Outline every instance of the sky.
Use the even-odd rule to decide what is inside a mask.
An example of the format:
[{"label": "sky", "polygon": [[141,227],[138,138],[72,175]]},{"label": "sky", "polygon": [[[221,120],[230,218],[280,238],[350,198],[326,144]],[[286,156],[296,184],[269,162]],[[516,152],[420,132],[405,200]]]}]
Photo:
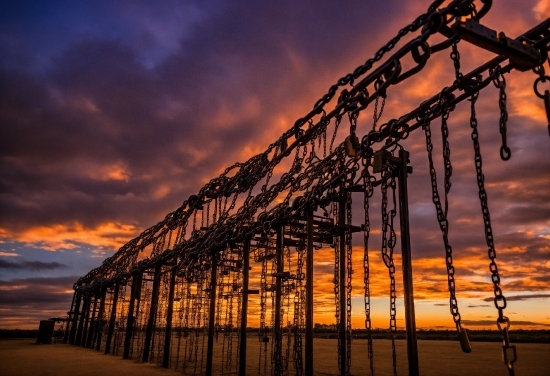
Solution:
[{"label": "sky", "polygon": [[[139,233],[158,222],[227,167],[263,151],[310,109],[335,81],[362,64],[402,28],[427,9],[430,1],[291,1],[265,2],[240,0],[162,1],[6,1],[0,2],[0,248],[0,328],[38,328],[38,320],[65,315],[70,306],[73,283]],[[508,141],[513,157],[506,163],[499,158],[498,90],[491,86],[481,93],[477,108],[486,185],[503,288],[513,329],[550,329],[550,142],[543,102],[533,94],[534,72],[507,74]],[[451,115],[449,122],[454,181],[449,200],[450,237],[457,271],[457,295],[464,325],[473,328],[495,328],[496,314],[476,184],[467,103],[461,103]],[[410,153],[414,171],[408,180],[417,326],[424,328],[453,328],[446,288],[444,249],[433,206],[424,134],[418,129],[402,144]],[[453,82],[455,73],[447,51],[432,56],[424,70],[404,83],[390,89],[380,124],[405,113]],[[482,24],[515,37],[550,16],[550,0],[496,0]],[[388,278],[379,254],[380,220],[373,222],[372,286],[373,327],[386,327],[388,320]],[[331,290],[332,250],[316,252],[316,322],[333,323]],[[353,326],[365,325],[362,304],[361,237],[354,237]],[[460,42],[463,72],[493,58],[493,54]],[[443,176],[438,121],[433,123],[437,176]],[[358,135],[365,135],[372,127],[373,105],[359,117]],[[361,223],[360,196],[354,206],[354,223]],[[398,301],[398,326],[404,326],[402,299]],[[398,276],[398,296],[402,294]]]}]

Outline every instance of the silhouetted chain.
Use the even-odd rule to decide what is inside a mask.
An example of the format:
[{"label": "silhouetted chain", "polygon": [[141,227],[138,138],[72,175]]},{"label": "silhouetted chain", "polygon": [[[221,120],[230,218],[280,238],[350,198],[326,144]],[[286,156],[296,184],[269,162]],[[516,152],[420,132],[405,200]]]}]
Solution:
[{"label": "silhouetted chain", "polygon": [[461,328],[461,317],[456,296],[455,269],[453,265],[453,251],[448,238],[449,224],[447,217],[448,209],[448,196],[451,186],[452,167],[450,157],[450,148],[448,140],[448,127],[447,122],[451,108],[449,108],[449,102],[453,100],[454,96],[448,94],[446,88],[441,92],[439,104],[441,109],[441,126],[443,149],[443,155],[445,176],[444,183],[444,206],[442,206],[438,188],[436,170],[434,166],[432,153],[433,149],[431,134],[430,121],[425,119],[423,124],[425,132],[430,174],[432,193],[432,200],[435,206],[439,226],[442,233],[445,250],[445,254],[448,282],[448,289],[450,296],[450,310],[458,332]]},{"label": "silhouetted chain", "polygon": [[[382,173],[382,183],[381,187],[382,197],[382,203],[381,207],[382,217],[382,241],[381,248],[382,258],[386,267],[387,267],[390,280],[390,330],[392,341],[392,353],[393,375],[397,376],[397,364],[395,342],[395,335],[397,330],[396,319],[396,296],[395,267],[393,257],[393,252],[396,241],[396,237],[393,224],[396,213],[396,198],[395,194],[396,182],[390,164],[385,163]],[[392,200],[392,207],[388,214],[388,189],[391,190]]]},{"label": "silhouetted chain", "polygon": [[[509,375],[514,376],[514,363],[517,359],[516,346],[510,344],[509,332],[510,322],[509,318],[503,314],[507,304],[506,299],[502,292],[500,285],[500,277],[496,261],[496,253],[489,209],[487,193],[484,186],[484,175],[482,169],[482,159],[479,141],[479,136],[477,128],[477,122],[475,104],[478,98],[479,92],[476,92],[470,97],[471,107],[470,125],[472,129],[471,138],[474,146],[476,174],[484,225],[486,242],[488,247],[488,255],[490,262],[491,279],[493,284],[494,300],[494,304],[498,311],[497,325],[498,329],[502,331],[503,339],[503,359],[509,371]],[[511,357],[507,352],[511,350]]]},{"label": "silhouetted chain", "polygon": [[511,155],[511,151],[507,144],[507,126],[508,116],[507,107],[506,82],[504,76],[501,71],[501,66],[499,65],[495,68],[490,70],[490,76],[492,76],[495,87],[499,89],[499,106],[500,112],[499,125],[499,129],[501,136],[502,144],[500,148],[500,155],[502,160],[506,161],[510,159]]}]

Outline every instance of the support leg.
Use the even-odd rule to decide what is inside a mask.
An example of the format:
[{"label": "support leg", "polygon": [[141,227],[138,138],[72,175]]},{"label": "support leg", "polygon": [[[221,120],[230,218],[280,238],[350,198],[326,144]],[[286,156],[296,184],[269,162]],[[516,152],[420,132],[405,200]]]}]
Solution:
[{"label": "support leg", "polygon": [[164,348],[163,355],[163,367],[168,368],[170,364],[170,354],[172,331],[172,323],[173,315],[174,299],[177,271],[176,266],[178,261],[176,261],[171,273],[168,302],[166,323]]},{"label": "support leg", "polygon": [[243,276],[242,297],[241,320],[240,327],[241,325],[239,357],[239,376],[246,376],[246,360],[247,338],[247,325],[248,303],[249,276],[250,262],[250,239],[246,239],[244,243],[243,252]]},{"label": "support leg", "polygon": [[274,375],[279,376],[283,374],[282,353],[282,341],[281,318],[282,283],[282,276],[284,269],[283,249],[284,235],[284,226],[282,226],[277,230],[276,245],[276,260],[277,274],[276,281],[274,323]]},{"label": "support leg", "polygon": [[215,315],[217,283],[217,271],[218,257],[217,252],[214,252],[212,256],[210,294],[208,336],[206,368],[206,376],[212,376],[213,350],[215,330]]},{"label": "support leg", "polygon": [[86,335],[86,340],[85,344],[86,348],[91,348],[94,335],[95,331],[95,318],[96,314],[97,304],[98,297],[94,295],[93,300],[94,301],[92,311],[91,309],[92,314],[90,319],[89,324],[86,325],[88,329],[87,328]]},{"label": "support leg", "polygon": [[313,211],[307,211],[307,237],[306,260],[306,322],[305,345],[305,376],[313,376],[313,296]]},{"label": "support leg", "polygon": [[145,337],[142,360],[144,362],[148,362],[150,353],[151,342],[155,325],[155,321],[157,312],[158,302],[160,286],[161,271],[162,265],[156,265],[155,270],[152,291],[150,310],[146,330]]},{"label": "support leg", "polygon": [[[340,351],[339,358],[340,376],[348,376],[347,363],[347,356],[349,349],[347,347],[347,314],[346,277],[346,235],[345,230],[342,229],[339,238],[339,316],[339,336],[338,338]],[[344,226],[346,223],[346,208],[345,193],[342,193],[341,201],[339,202],[338,215],[339,216],[338,221],[339,225]]]},{"label": "support leg", "polygon": [[105,354],[109,354],[111,349],[111,344],[115,326],[116,320],[116,315],[118,299],[119,292],[120,286],[120,282],[117,281],[115,284],[110,318],[107,336],[105,350]]},{"label": "support leg", "polygon": [[107,290],[106,286],[103,286],[101,291],[101,300],[99,310],[98,318],[98,322],[96,330],[96,337],[97,335],[96,344],[96,351],[100,351],[101,347],[102,332],[104,320],[103,318],[105,313],[105,302]]},{"label": "support leg", "polygon": [[418,353],[416,336],[415,315],[413,285],[409,224],[407,181],[409,153],[400,149],[399,154],[400,161],[399,172],[399,204],[400,216],[401,238],[403,280],[405,307],[405,311],[407,348],[409,371],[409,376],[419,376]]},{"label": "support leg", "polygon": [[129,357],[131,342],[132,342],[133,332],[135,325],[136,311],[135,307],[136,297],[140,292],[141,282],[141,272],[134,272],[132,279],[132,286],[131,291],[128,311],[127,318],[127,323],[124,341],[123,359],[128,359]]}]

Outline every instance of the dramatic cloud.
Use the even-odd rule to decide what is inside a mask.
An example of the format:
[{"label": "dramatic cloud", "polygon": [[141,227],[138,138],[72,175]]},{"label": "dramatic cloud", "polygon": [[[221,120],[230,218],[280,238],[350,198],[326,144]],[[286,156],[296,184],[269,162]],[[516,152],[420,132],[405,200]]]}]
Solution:
[{"label": "dramatic cloud", "polygon": [[[74,262],[94,259],[94,266],[144,229],[160,220],[227,167],[260,152],[303,116],[334,82],[364,62],[401,29],[427,8],[431,2],[349,1],[334,3],[280,1],[273,5],[255,1],[191,0],[156,3],[99,1],[87,4],[6,1],[0,5],[0,192],[0,260],[3,312],[13,318],[10,325],[17,325],[14,312],[28,301],[59,315],[68,309],[68,292],[79,275]],[[550,290],[550,150],[543,102],[531,92],[535,74],[514,72],[507,76],[508,142],[513,154],[509,162],[500,161],[498,90],[491,87],[481,93],[477,108],[483,163],[499,269],[509,301],[535,301],[522,294],[544,299]],[[449,203],[449,236],[452,247],[459,304],[483,317],[486,305],[475,303],[493,294],[475,173],[468,103],[461,103],[449,119],[453,172]],[[447,314],[448,288],[443,243],[432,199],[425,136],[420,128],[402,144],[410,152],[413,171],[408,182],[415,293],[419,303],[429,305],[424,317]],[[446,51],[432,55],[424,71],[396,87],[390,87],[379,125],[408,112],[455,80],[453,66]],[[550,15],[548,0],[508,0],[495,3],[483,22],[490,27],[515,37]],[[388,298],[388,271],[380,258],[380,192],[371,199],[371,293],[374,300]],[[333,321],[333,250],[316,251],[316,320]],[[361,323],[363,286],[362,237],[353,236],[355,273],[353,277],[354,322]],[[461,42],[462,72],[467,72],[494,56]],[[441,194],[443,173],[440,122],[432,122],[435,162]],[[357,133],[362,136],[373,128],[373,105],[359,117]],[[22,273],[51,272],[73,274],[54,280],[25,279]],[[363,223],[363,196],[353,193],[353,223]],[[288,165],[277,168],[271,182],[276,182]],[[399,245],[396,250],[396,268],[401,269]],[[34,249],[32,256],[23,255],[21,248]],[[258,285],[258,264],[251,281]],[[335,142],[342,142],[345,131],[339,132]],[[375,311],[387,313],[386,304]],[[32,295],[31,287],[44,296]],[[403,294],[399,276],[397,290]]]},{"label": "dramatic cloud", "polygon": [[67,265],[56,262],[52,262],[30,261],[26,260],[19,262],[15,262],[7,261],[0,259],[0,269],[17,269],[40,270],[50,270],[62,268],[67,268]]}]

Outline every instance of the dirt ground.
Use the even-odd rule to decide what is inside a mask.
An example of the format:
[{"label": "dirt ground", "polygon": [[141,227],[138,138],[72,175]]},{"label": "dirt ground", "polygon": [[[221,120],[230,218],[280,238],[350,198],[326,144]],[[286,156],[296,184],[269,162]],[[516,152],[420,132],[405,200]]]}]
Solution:
[{"label": "dirt ground", "polygon": [[[36,345],[30,340],[0,340],[0,375],[5,376],[90,376],[131,375],[172,376],[186,374],[179,371],[163,369],[151,364],[141,364],[133,360],[122,360],[120,356],[105,355],[92,350],[62,344]],[[449,376],[508,375],[507,371],[501,360],[500,343],[473,343],[473,353],[465,354],[460,351],[458,343],[449,341],[418,341],[419,351],[420,374],[424,376],[449,375]],[[516,364],[516,376],[550,376],[550,344],[517,344],[518,352],[518,360]],[[316,339],[314,343],[315,375],[338,375],[337,364],[336,341],[329,339]],[[391,375],[391,345],[389,340],[374,340],[374,362],[376,375]],[[352,347],[352,375],[370,375],[366,354],[366,341],[354,340]],[[248,375],[258,375],[258,360],[257,341],[251,340],[247,352],[249,360]],[[397,341],[398,375],[407,375],[406,345],[404,341]]]}]

